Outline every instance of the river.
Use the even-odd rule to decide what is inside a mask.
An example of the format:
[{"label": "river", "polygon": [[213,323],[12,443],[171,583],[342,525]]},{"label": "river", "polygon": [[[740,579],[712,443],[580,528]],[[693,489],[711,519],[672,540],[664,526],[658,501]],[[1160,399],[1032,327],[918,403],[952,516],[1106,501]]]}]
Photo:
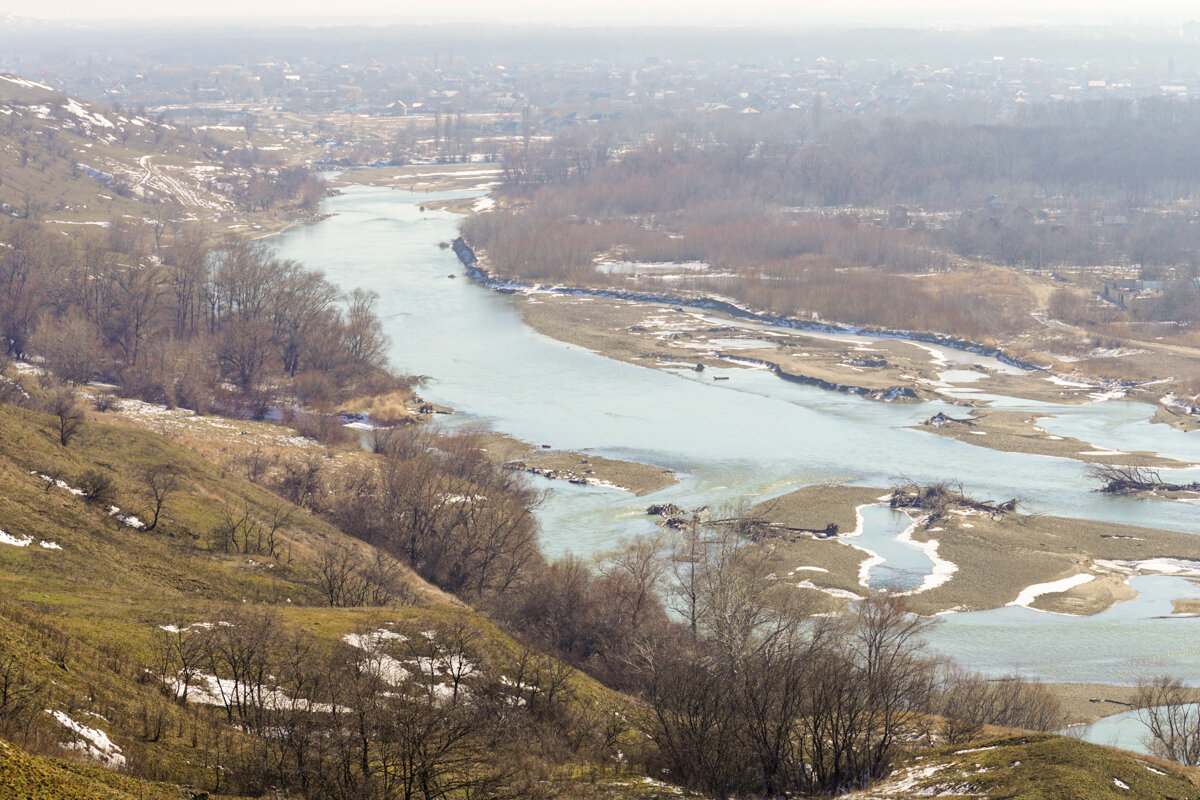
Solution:
[{"label": "river", "polygon": [[[1029,511],[1200,533],[1196,506],[1096,494],[1082,464],[1066,459],[998,452],[907,428],[939,411],[962,413],[946,403],[889,404],[786,382],[764,371],[741,369],[669,372],[627,364],[541,335],[524,324],[511,298],[468,280],[452,251],[438,245],[456,237],[457,215],[418,207],[422,203],[477,196],[477,191],[425,194],[375,187],[353,187],[323,203],[326,219],[292,228],[271,241],[284,257],[298,259],[346,288],[360,286],[380,293],[378,309],[391,340],[393,364],[407,372],[431,376],[421,395],[457,410],[448,424],[481,423],[533,443],[653,464],[677,471],[681,483],[644,499],[616,490],[544,481],[550,497],[540,512],[543,548],[550,555],[600,553],[654,524],[644,513],[647,502],[672,502],[684,507],[769,498],[803,485],[833,480],[888,487],[899,475],[923,481],[959,480],[969,494],[999,499],[1018,497]],[[1194,585],[1179,577],[1134,578],[1142,597],[1090,618],[1070,618],[1014,607],[945,616],[930,638],[934,647],[968,666],[996,674],[1019,668],[1026,675],[1055,680],[1129,682],[1167,670],[1200,681],[1200,647],[1194,646],[1200,626],[1194,619],[1156,619],[1170,611],[1169,598],[1200,595]],[[1148,422],[1153,406],[1112,400],[1077,407],[1005,400],[1006,406],[1058,415],[1044,424],[1051,433],[1082,438],[1101,448],[1150,450],[1200,464],[1200,437]],[[897,550],[890,571],[911,582],[923,567],[922,555]],[[996,363],[984,357],[942,349],[949,364]],[[881,517],[878,524],[898,529],[902,527]]]}]

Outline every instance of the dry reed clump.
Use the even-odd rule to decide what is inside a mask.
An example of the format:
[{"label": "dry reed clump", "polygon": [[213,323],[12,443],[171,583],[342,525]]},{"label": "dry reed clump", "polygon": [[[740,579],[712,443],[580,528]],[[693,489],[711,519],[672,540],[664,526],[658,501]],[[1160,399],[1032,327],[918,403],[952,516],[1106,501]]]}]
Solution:
[{"label": "dry reed clump", "polygon": [[416,420],[416,415],[407,407],[414,397],[410,391],[394,391],[385,394],[355,399],[342,405],[338,411],[350,414],[366,414],[373,423],[385,425],[407,424]]}]

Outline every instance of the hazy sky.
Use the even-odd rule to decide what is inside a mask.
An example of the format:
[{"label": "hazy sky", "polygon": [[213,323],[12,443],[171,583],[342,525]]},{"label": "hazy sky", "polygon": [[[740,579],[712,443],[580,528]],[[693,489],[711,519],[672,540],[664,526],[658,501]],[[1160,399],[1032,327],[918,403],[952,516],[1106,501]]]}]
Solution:
[{"label": "hazy sky", "polygon": [[569,0],[343,0],[119,0],[45,0],[33,3],[28,0],[0,0],[0,12],[50,19],[90,18],[239,17],[261,23],[266,20],[321,22],[446,22],[464,19],[477,22],[544,23],[559,25],[738,25],[775,28],[820,25],[974,26],[1001,24],[1108,24],[1163,26],[1200,18],[1200,5],[1193,0],[917,0],[697,0],[602,0],[592,3]]}]

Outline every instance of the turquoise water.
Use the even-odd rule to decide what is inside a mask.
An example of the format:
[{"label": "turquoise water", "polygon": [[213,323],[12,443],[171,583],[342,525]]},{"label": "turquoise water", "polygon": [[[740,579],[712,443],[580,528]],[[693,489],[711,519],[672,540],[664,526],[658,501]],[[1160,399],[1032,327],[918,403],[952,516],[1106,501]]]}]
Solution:
[{"label": "turquoise water", "polygon": [[[323,270],[338,285],[373,289],[380,294],[379,311],[392,341],[392,361],[404,371],[432,376],[421,392],[430,400],[456,408],[451,424],[483,423],[527,441],[667,467],[679,473],[680,484],[642,499],[617,490],[544,482],[550,496],[539,512],[544,550],[555,556],[570,552],[586,556],[612,549],[625,537],[654,528],[644,511],[649,502],[673,502],[683,507],[763,500],[811,483],[835,480],[886,487],[902,476],[919,481],[959,480],[968,493],[1000,499],[1017,497],[1032,511],[1200,533],[1195,506],[1105,496],[1094,492],[1084,465],[1070,460],[993,451],[907,428],[939,411],[962,413],[945,403],[886,404],[782,381],[765,371],[734,368],[677,374],[631,365],[538,334],[523,323],[512,299],[468,280],[447,244],[456,236],[457,215],[417,209],[420,203],[478,193],[413,194],[385,188],[355,187],[322,206],[332,216],[273,238],[282,255]],[[1061,617],[1015,608],[951,616],[933,633],[932,643],[971,666],[1003,672],[1015,664],[1031,675],[1074,680],[1130,680],[1174,664],[1200,679],[1200,659],[1182,643],[1200,632],[1195,620],[1147,620],[1148,601],[1166,601],[1193,586],[1179,578],[1134,580],[1144,597],[1087,620]],[[1063,416],[1044,425],[1054,434],[1080,437],[1106,449],[1152,449],[1200,464],[1200,438],[1147,422],[1150,406],[1119,401],[1069,407],[1020,401],[1019,407]],[[872,521],[856,543],[887,557],[868,577],[873,585],[917,586],[931,564],[918,548],[893,541],[906,525],[885,509],[867,510]],[[955,367],[995,361],[941,348]]]},{"label": "turquoise water", "polygon": [[1068,728],[1060,732],[1097,744],[1119,748],[1133,752],[1151,754],[1147,745],[1148,728],[1138,712],[1131,710],[1106,717],[1091,725]]},{"label": "turquoise water", "polygon": [[1089,617],[1071,617],[1046,613],[1022,607],[1006,607],[973,613],[944,615],[931,640],[938,650],[959,661],[993,675],[1016,673],[1059,682],[1106,682],[1132,684],[1143,678],[1169,673],[1200,680],[1200,650],[1196,618],[1171,617],[1173,599],[1200,597],[1200,588],[1185,578],[1169,576],[1141,576],[1129,581],[1140,596]]},{"label": "turquoise water", "polygon": [[884,559],[883,563],[872,567],[867,578],[868,585],[875,588],[886,588],[904,591],[916,589],[922,584],[923,579],[932,570],[933,562],[920,547],[913,543],[897,541],[898,536],[913,525],[913,520],[907,514],[882,506],[869,506],[861,510],[864,526],[862,536],[849,540],[867,549]]}]

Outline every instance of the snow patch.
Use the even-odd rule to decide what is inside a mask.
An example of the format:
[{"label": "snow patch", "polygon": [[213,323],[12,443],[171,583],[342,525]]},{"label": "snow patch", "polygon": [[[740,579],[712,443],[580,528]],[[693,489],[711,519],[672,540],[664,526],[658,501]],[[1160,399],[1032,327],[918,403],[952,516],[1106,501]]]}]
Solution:
[{"label": "snow patch", "polygon": [[64,726],[72,730],[78,738],[74,742],[62,745],[67,749],[77,750],[110,767],[117,768],[125,765],[126,760],[119,746],[112,742],[104,731],[83,725],[75,721],[63,712],[46,709],[47,713]]},{"label": "snow patch", "polygon": [[344,636],[343,641],[357,649],[365,651],[369,670],[382,680],[394,686],[401,685],[410,678],[412,673],[398,660],[379,651],[380,644],[386,640],[405,641],[406,637],[384,628],[367,634],[350,633]]},{"label": "snow patch", "polygon": [[[931,590],[948,582],[959,569],[956,564],[940,557],[938,553],[939,541],[935,539],[930,539],[924,543],[913,540],[912,535],[916,528],[918,522],[914,522],[899,535],[896,540],[913,546],[923,551],[933,564],[931,572],[923,577],[922,585],[904,594],[916,594]],[[969,527],[964,522],[963,527]]]},{"label": "snow patch", "polygon": [[[224,707],[238,702],[249,707],[261,703],[262,707],[272,710],[306,711],[314,713],[346,713],[351,709],[326,703],[314,703],[307,700],[291,698],[282,691],[254,684],[242,683],[203,673],[196,673],[187,688],[187,701],[191,703]],[[168,679],[168,683],[173,689],[177,699],[183,697],[184,689],[183,682],[177,679]]]},{"label": "snow patch", "polygon": [[91,112],[80,105],[76,100],[71,98],[64,107],[66,111],[74,115],[83,121],[104,128],[115,128],[115,125],[111,121],[99,114]]},{"label": "snow patch", "polygon": [[1142,573],[1147,574],[1178,575],[1188,577],[1200,577],[1200,561],[1188,559],[1163,557],[1143,560],[1096,560],[1095,564],[1099,567],[1126,574]]},{"label": "snow patch", "polygon": [[811,581],[806,579],[796,584],[797,588],[810,589],[822,592],[839,599],[856,600],[862,599],[860,595],[847,590],[831,587],[818,586]]},{"label": "snow patch", "polygon": [[1006,605],[1013,606],[1022,606],[1031,609],[1031,605],[1040,595],[1066,591],[1072,588],[1091,582],[1096,576],[1089,573],[1080,573],[1055,581],[1028,586],[1020,592],[1015,600]]},{"label": "snow patch", "polygon": [[1058,386],[1069,388],[1095,388],[1093,384],[1076,380],[1067,379],[1057,375],[1050,375],[1045,377],[1045,380]]},{"label": "snow patch", "polygon": [[44,84],[10,75],[8,76],[0,75],[0,79],[17,85],[26,88],[35,88],[50,91],[54,91],[52,88]]},{"label": "snow patch", "polygon": [[17,547],[27,547],[33,542],[32,538],[27,536],[19,538],[8,534],[0,529],[0,543]]}]

